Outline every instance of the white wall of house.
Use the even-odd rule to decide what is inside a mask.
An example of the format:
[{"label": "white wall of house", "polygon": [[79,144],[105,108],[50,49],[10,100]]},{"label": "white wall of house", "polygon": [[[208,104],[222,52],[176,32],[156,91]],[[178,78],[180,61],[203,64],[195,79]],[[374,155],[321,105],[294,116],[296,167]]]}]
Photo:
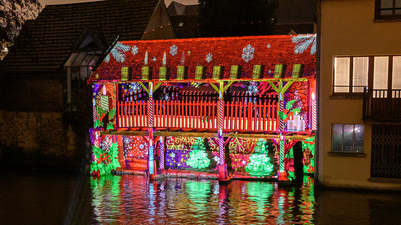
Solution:
[{"label": "white wall of house", "polygon": [[[320,182],[327,186],[344,187],[391,189],[401,189],[401,183],[382,183],[369,181],[370,175],[372,124],[362,122],[363,99],[359,98],[332,98],[333,88],[333,76],[334,56],[363,56],[388,54],[401,55],[401,21],[385,22],[374,21],[375,0],[321,0],[321,53],[320,62],[321,68],[320,73],[319,118],[319,147],[318,178]],[[365,124],[364,139],[364,150],[365,156],[361,154],[357,157],[330,155],[332,151],[332,124]]]}]

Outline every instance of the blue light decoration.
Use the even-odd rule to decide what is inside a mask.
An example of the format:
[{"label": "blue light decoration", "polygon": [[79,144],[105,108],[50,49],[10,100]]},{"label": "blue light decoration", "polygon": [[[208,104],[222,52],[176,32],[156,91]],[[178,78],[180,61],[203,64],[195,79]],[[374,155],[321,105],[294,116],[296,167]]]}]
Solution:
[{"label": "blue light decoration", "polygon": [[153,174],[154,170],[153,165],[153,159],[154,161],[153,153],[154,151],[153,146],[150,146],[149,149],[149,174]]}]

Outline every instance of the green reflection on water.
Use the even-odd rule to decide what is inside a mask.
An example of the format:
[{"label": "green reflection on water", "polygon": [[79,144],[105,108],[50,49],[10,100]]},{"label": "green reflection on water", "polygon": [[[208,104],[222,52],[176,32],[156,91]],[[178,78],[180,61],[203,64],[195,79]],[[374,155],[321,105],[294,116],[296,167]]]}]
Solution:
[{"label": "green reflection on water", "polygon": [[249,182],[251,183],[247,183],[247,192],[251,201],[255,202],[257,207],[256,212],[261,216],[265,215],[265,213],[269,214],[270,213],[264,211],[266,211],[266,206],[270,204],[269,198],[273,195],[274,191],[274,188],[272,183],[260,182]]},{"label": "green reflection on water", "polygon": [[107,175],[95,178],[91,177],[92,202],[92,206],[94,207],[94,213],[97,217],[98,222],[103,222],[103,217],[112,217],[112,218],[117,216],[119,211],[119,207],[121,204],[121,196],[120,191],[121,176]]}]

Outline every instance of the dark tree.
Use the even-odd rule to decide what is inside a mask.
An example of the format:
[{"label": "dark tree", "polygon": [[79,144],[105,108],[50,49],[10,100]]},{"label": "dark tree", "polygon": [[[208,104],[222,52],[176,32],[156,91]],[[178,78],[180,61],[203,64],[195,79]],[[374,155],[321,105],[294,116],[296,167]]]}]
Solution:
[{"label": "dark tree", "polygon": [[213,37],[228,36],[262,35],[268,35],[272,33],[272,30],[275,24],[275,11],[278,6],[278,0],[198,0],[199,4],[199,16],[198,23],[200,27],[201,36]]},{"label": "dark tree", "polygon": [[0,59],[4,58],[7,53],[7,48],[11,46],[15,37],[17,37],[24,24],[28,20],[32,20],[36,18],[41,11],[42,7],[38,0],[0,0]]}]

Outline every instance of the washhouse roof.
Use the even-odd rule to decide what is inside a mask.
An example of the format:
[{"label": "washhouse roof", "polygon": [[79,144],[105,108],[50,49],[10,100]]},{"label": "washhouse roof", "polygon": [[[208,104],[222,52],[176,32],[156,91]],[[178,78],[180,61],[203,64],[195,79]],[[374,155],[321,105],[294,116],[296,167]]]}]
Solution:
[{"label": "washhouse roof", "polygon": [[177,66],[186,66],[188,69],[188,79],[193,79],[195,75],[196,66],[204,66],[206,71],[206,78],[211,78],[213,73],[213,66],[222,66],[224,70],[223,78],[228,79],[230,76],[230,69],[232,65],[238,65],[241,69],[241,78],[252,78],[254,65],[260,65],[264,66],[263,78],[272,78],[274,74],[275,65],[281,64],[286,66],[285,77],[291,77],[292,69],[294,64],[301,64],[304,66],[303,77],[310,77],[315,75],[316,71],[316,35],[300,35],[260,36],[238,37],[184,39],[157,40],[145,41],[123,41],[117,43],[87,82],[102,81],[117,81],[121,80],[121,67],[131,67],[133,79],[141,79],[142,68],[147,60],[147,66],[151,67],[153,72],[152,79],[157,80],[159,76],[159,68],[163,66],[169,68],[170,79],[175,79],[177,72]]}]

